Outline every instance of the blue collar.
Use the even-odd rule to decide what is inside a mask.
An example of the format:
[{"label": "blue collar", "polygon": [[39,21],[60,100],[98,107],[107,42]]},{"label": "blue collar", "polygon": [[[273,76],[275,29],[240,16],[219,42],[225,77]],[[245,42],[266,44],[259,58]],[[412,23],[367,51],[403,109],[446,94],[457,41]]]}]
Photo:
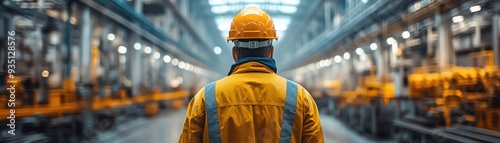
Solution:
[{"label": "blue collar", "polygon": [[240,65],[248,62],[255,61],[265,65],[266,66],[272,70],[276,73],[277,71],[275,60],[271,58],[259,57],[247,57],[240,59],[235,63],[232,65],[230,70],[228,74],[229,75],[233,72],[236,67]]}]

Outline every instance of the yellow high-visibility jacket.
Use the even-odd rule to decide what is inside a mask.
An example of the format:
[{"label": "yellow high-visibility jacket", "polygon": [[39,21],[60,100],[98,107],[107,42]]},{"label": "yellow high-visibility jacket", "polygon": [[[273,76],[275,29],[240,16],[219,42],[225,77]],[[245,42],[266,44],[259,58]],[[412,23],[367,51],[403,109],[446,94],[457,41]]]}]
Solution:
[{"label": "yellow high-visibility jacket", "polygon": [[238,61],[232,68],[229,76],[207,85],[197,93],[193,99],[189,102],[183,129],[179,139],[179,143],[212,143],[216,142],[229,143],[260,143],[264,142],[275,143],[281,142],[304,143],[323,143],[324,139],[318,111],[316,104],[310,94],[302,87],[276,74],[276,68],[273,59],[265,58],[247,58]]}]

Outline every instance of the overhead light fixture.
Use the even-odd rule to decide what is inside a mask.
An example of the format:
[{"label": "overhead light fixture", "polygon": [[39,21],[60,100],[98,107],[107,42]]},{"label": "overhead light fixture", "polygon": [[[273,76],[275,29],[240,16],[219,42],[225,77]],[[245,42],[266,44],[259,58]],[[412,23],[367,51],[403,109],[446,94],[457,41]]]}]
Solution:
[{"label": "overhead light fixture", "polygon": [[394,44],[395,39],[392,37],[390,37],[386,40],[387,44],[391,45]]},{"label": "overhead light fixture", "polygon": [[464,17],[461,15],[457,15],[459,16],[454,16],[452,19],[453,22],[456,23],[463,22],[464,21]]},{"label": "overhead light fixture", "polygon": [[325,60],[321,60],[320,63],[321,68],[322,67],[326,67],[327,65],[327,61]]},{"label": "overhead light fixture", "polygon": [[334,61],[337,63],[340,63],[342,59],[341,58],[339,55],[337,55],[334,57]]},{"label": "overhead light fixture", "polygon": [[152,51],[151,47],[148,46],[147,48],[146,46],[144,50],[146,54],[150,54]]},{"label": "overhead light fixture", "polygon": [[167,55],[166,54],[163,58],[163,60],[165,63],[169,63],[171,61],[171,57]]},{"label": "overhead light fixture", "polygon": [[214,46],[214,53],[218,55],[222,54],[220,53],[222,52],[220,47],[216,46],[215,48]]},{"label": "overhead light fixture", "polygon": [[155,59],[159,59],[161,55],[160,54],[159,52],[155,52],[153,55],[153,56]]},{"label": "overhead light fixture", "polygon": [[350,54],[347,52],[345,52],[343,56],[345,60],[349,60],[350,58]]},{"label": "overhead light fixture", "polygon": [[475,12],[477,12],[481,10],[481,6],[480,5],[476,5],[471,7],[470,8],[469,10],[474,13]]},{"label": "overhead light fixture", "polygon": [[127,52],[127,48],[123,46],[119,46],[118,48],[118,52],[122,54],[125,54]]},{"label": "overhead light fixture", "polygon": [[44,72],[43,70],[41,74],[42,76],[42,77],[46,78],[47,77],[51,74],[46,70],[44,70]]},{"label": "overhead light fixture", "polygon": [[182,62],[179,62],[178,66],[180,69],[184,69],[186,65],[185,62],[181,61]]},{"label": "overhead light fixture", "polygon": [[332,58],[328,59],[323,60],[325,61],[325,66],[330,66],[332,63]]},{"label": "overhead light fixture", "polygon": [[186,62],[185,64],[185,68],[183,69],[187,70],[190,70],[191,66],[190,64]]},{"label": "overhead light fixture", "polygon": [[318,62],[315,64],[316,68],[317,69],[321,68],[321,66],[320,62]]},{"label": "overhead light fixture", "polygon": [[113,33],[109,33],[107,36],[108,40],[112,41],[113,40],[115,39],[115,35]]},{"label": "overhead light fixture", "polygon": [[172,65],[177,66],[179,64],[179,60],[175,58],[172,60]]},{"label": "overhead light fixture", "polygon": [[134,45],[134,49],[139,50],[141,49],[141,44],[139,43],[135,43]]},{"label": "overhead light fixture", "polygon": [[410,32],[406,31],[405,30],[402,34],[402,36],[404,39],[408,39],[410,36]]},{"label": "overhead light fixture", "polygon": [[367,3],[369,1],[367,0],[361,0],[363,4],[364,3]]},{"label": "overhead light fixture", "polygon": [[358,47],[355,52],[356,52],[357,55],[361,55],[365,53],[364,52],[362,48]]},{"label": "overhead light fixture", "polygon": [[310,63],[308,67],[309,69],[310,70],[315,70],[315,64],[311,63],[311,65]]},{"label": "overhead light fixture", "polygon": [[374,51],[375,49],[376,51],[378,47],[376,43],[371,43],[370,45],[370,49]]}]

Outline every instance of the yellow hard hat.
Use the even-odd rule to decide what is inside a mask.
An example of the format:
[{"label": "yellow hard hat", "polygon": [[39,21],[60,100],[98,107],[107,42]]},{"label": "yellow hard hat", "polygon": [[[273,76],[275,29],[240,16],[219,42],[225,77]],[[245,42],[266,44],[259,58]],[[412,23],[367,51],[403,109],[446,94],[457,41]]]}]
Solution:
[{"label": "yellow hard hat", "polygon": [[[273,21],[269,15],[263,10],[258,7],[254,6],[244,8],[240,13],[235,16],[231,24],[231,29],[230,27],[229,35],[227,38],[228,41],[247,40],[255,39],[264,40],[278,40],[278,37],[276,36],[276,32]],[[262,43],[258,43],[258,47]]]}]

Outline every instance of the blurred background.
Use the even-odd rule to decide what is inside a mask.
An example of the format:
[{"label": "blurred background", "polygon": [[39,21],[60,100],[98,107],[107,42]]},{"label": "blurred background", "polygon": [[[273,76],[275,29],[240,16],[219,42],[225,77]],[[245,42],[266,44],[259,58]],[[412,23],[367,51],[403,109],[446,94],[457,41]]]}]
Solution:
[{"label": "blurred background", "polygon": [[500,37],[500,1],[495,0],[218,0],[0,0],[0,124],[0,142],[11,143],[70,143],[83,142],[130,143],[145,142],[150,143],[177,142],[184,120],[186,105],[195,93],[207,83],[226,76],[233,61],[231,55],[232,44],[225,40],[233,17],[247,5],[257,5],[268,12],[273,18],[279,39],[274,45],[279,74],[304,86],[313,96],[319,108],[326,140],[330,143],[354,142],[358,143],[385,142],[435,143],[456,142],[500,142]]}]

